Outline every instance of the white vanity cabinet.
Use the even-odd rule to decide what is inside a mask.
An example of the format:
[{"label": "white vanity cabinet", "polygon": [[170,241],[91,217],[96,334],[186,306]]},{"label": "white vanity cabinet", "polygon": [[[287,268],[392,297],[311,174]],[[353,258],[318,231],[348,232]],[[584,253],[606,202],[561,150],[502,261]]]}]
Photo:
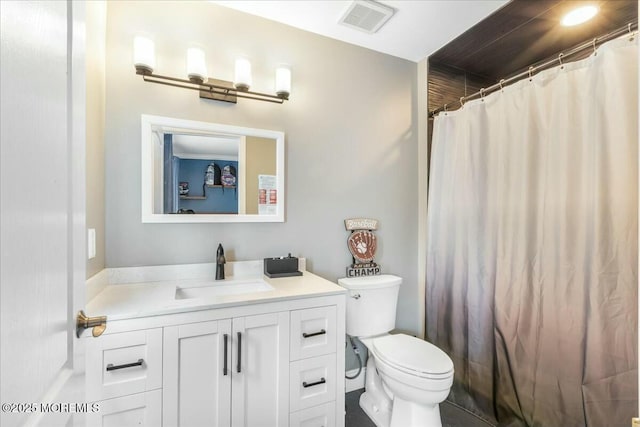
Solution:
[{"label": "white vanity cabinet", "polygon": [[289,312],[278,312],[237,318],[233,319],[233,337],[238,339],[232,349],[235,353],[232,377],[232,426],[237,427],[263,426],[288,427],[289,412],[287,402],[289,391],[289,365],[288,361],[289,345]]},{"label": "white vanity cabinet", "polygon": [[[175,427],[209,426],[232,427],[344,427],[344,372],[345,302],[343,293],[318,296],[290,298],[240,305],[179,310],[169,313],[107,321],[107,330],[99,338],[87,337],[87,388],[92,400],[101,402],[100,412],[88,417],[88,426],[132,425]],[[118,369],[106,372],[110,364]]]},{"label": "white vanity cabinet", "polygon": [[88,340],[86,350],[86,391],[88,401],[98,403],[99,411],[87,413],[87,426],[116,426],[121,427],[145,425],[150,426],[160,425],[162,408],[161,403],[162,389],[162,328],[148,329],[112,334]]},{"label": "white vanity cabinet", "polygon": [[163,426],[199,426],[224,427],[230,425],[231,415],[230,409],[231,395],[230,347],[231,319],[221,320],[164,327],[163,390]]},{"label": "white vanity cabinet", "polygon": [[164,329],[164,373],[163,426],[260,426],[287,427],[289,414],[287,404],[289,368],[288,358],[289,326],[289,312],[279,312],[168,327]]},{"label": "white vanity cabinet", "polygon": [[[345,347],[338,344],[337,306],[330,305],[291,311],[290,383],[289,387],[290,415],[290,427],[332,427],[336,425],[336,393],[344,393],[344,387],[339,387],[339,384],[344,385],[344,377],[337,373],[337,357],[344,357],[344,350],[337,356],[337,349]],[[344,414],[341,406],[339,413]]]}]

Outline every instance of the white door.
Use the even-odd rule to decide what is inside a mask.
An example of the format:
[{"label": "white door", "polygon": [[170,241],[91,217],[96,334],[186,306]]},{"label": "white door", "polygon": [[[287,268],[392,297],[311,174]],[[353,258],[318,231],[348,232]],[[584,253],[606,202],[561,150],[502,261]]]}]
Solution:
[{"label": "white door", "polygon": [[200,426],[217,427],[226,427],[230,425],[231,413],[231,319],[225,319],[217,321],[201,322],[164,328],[163,393],[163,427],[196,427]]},{"label": "white door", "polygon": [[[82,412],[88,409],[84,405],[82,348],[74,333],[75,313],[84,305],[85,259],[84,232],[85,194],[85,127],[84,4],[80,2],[54,1],[27,2],[2,0],[0,4],[0,97],[0,173],[0,215],[1,391],[3,408],[0,423],[4,427],[20,425],[67,425],[73,412]],[[83,417],[73,417],[73,422]]]},{"label": "white door", "polygon": [[234,318],[232,335],[234,339],[233,354],[232,399],[232,427],[253,427],[262,426],[281,427],[288,426],[289,414],[288,388],[289,384],[289,312],[267,314]]}]

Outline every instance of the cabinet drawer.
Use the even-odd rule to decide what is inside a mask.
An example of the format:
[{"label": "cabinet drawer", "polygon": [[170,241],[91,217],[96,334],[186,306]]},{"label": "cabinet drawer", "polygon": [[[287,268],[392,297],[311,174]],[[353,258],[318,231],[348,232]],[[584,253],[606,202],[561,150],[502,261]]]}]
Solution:
[{"label": "cabinet drawer", "polygon": [[332,354],[303,360],[295,361],[290,364],[290,411],[293,412],[319,405],[335,400],[336,392],[336,355]]},{"label": "cabinet drawer", "polygon": [[333,353],[336,351],[336,306],[322,307],[291,311],[291,328],[290,353],[291,361]]},{"label": "cabinet drawer", "polygon": [[290,427],[335,427],[335,423],[336,419],[335,414],[335,402],[330,402],[325,404],[313,407],[292,413],[290,416]]},{"label": "cabinet drawer", "polygon": [[162,328],[120,333],[94,338],[89,338],[87,342],[86,377],[88,402],[107,399],[153,390],[162,387]]},{"label": "cabinet drawer", "polygon": [[107,400],[95,403],[95,405],[99,405],[96,412],[88,412],[86,418],[86,425],[92,427],[137,427],[141,426],[154,427],[160,426],[162,422],[161,411],[162,394],[160,389],[149,392],[136,394]]}]

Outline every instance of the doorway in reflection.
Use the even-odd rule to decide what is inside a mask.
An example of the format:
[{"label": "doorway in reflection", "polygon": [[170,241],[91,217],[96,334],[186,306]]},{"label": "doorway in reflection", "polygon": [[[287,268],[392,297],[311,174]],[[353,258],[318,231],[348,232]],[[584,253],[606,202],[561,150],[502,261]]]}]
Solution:
[{"label": "doorway in reflection", "polygon": [[276,143],[274,139],[249,136],[228,136],[224,135],[208,136],[181,134],[163,134],[163,214],[260,214],[260,195],[261,176],[274,176],[276,172]]}]

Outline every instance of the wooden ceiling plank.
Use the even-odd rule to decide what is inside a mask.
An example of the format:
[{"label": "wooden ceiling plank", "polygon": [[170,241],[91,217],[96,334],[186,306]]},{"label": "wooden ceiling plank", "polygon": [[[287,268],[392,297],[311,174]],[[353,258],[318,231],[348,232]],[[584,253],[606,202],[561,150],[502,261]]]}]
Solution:
[{"label": "wooden ceiling plank", "polygon": [[560,18],[578,2],[574,1],[530,0],[514,0],[503,7],[429,57],[429,61],[445,64],[497,81],[519,72],[533,64],[538,63],[587,40],[600,36],[637,19],[637,11],[638,5],[636,0],[600,1],[600,12],[588,25],[573,27],[563,27],[559,25]]}]

